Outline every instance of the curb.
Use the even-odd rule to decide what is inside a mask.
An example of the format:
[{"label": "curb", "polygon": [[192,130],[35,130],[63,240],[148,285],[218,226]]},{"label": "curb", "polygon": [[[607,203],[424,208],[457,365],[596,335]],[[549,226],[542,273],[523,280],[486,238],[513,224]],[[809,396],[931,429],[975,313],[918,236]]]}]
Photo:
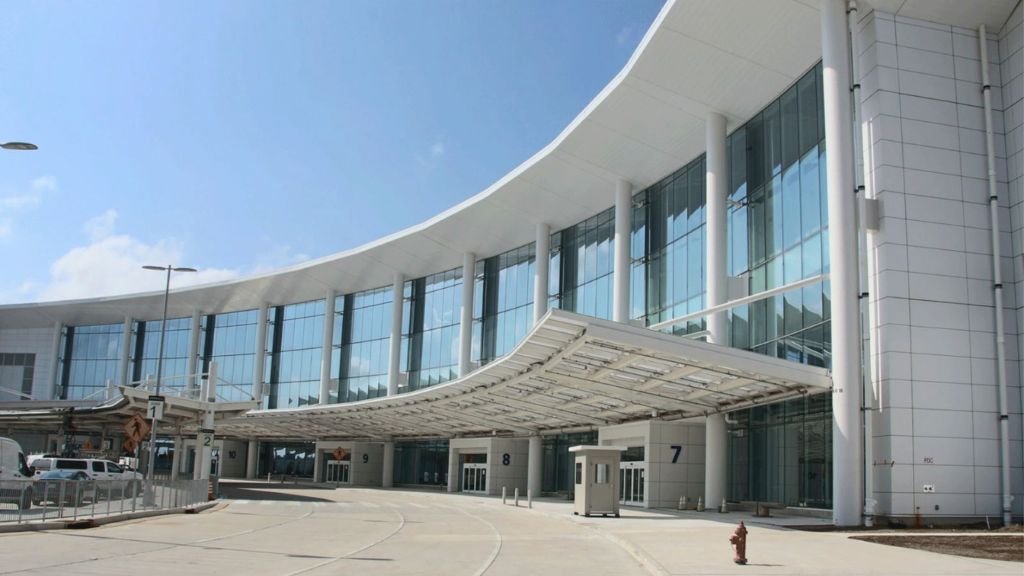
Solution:
[{"label": "curb", "polygon": [[21,524],[5,525],[0,525],[0,534],[37,531],[90,528],[120,522],[174,514],[183,514],[203,512],[224,503],[214,501],[191,507],[182,507],[159,510],[143,511],[107,516],[99,518],[86,518],[75,520],[66,519],[41,522],[26,522]]}]

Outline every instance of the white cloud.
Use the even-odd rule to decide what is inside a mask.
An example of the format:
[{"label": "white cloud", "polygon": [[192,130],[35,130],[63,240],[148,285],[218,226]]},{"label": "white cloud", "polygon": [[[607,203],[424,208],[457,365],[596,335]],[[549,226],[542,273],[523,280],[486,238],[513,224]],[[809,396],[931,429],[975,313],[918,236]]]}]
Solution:
[{"label": "white cloud", "polygon": [[446,151],[445,143],[441,137],[436,137],[429,147],[425,152],[418,152],[415,157],[417,162],[421,167],[430,168],[435,164],[445,155]]},{"label": "white cloud", "polygon": [[616,45],[621,47],[630,43],[636,34],[637,30],[637,25],[628,25],[620,30],[616,35],[615,39]]},{"label": "white cloud", "polygon": [[[50,268],[50,280],[38,293],[38,301],[86,298],[159,290],[164,289],[165,277],[160,274],[142,269],[142,265],[188,265],[183,248],[175,239],[164,239],[150,245],[127,234],[115,234],[117,211],[109,210],[86,222],[83,228],[90,241],[85,245],[74,247],[54,262]],[[197,273],[175,275],[171,283],[174,288],[233,279],[239,276],[239,271],[230,269],[202,269]]]},{"label": "white cloud", "polygon": [[42,197],[45,192],[51,192],[57,190],[57,180],[52,176],[42,176],[33,180],[30,184],[29,191],[6,196],[0,196],[0,212],[8,212],[37,205],[42,202]]},{"label": "white cloud", "polygon": [[44,191],[53,191],[57,190],[57,182],[55,177],[47,175],[43,175],[33,180],[31,184],[33,190],[41,192]]},{"label": "white cloud", "polygon": [[111,235],[113,232],[117,217],[117,213],[114,209],[109,209],[101,215],[88,220],[83,227],[90,240],[94,242],[99,241]]}]

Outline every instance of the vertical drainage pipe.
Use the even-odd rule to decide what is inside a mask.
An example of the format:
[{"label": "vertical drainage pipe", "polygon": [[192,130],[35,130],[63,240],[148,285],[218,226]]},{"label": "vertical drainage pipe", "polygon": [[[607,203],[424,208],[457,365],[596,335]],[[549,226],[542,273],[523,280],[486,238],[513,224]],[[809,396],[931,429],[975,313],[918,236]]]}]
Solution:
[{"label": "vertical drainage pipe", "polygon": [[850,44],[852,81],[851,85],[853,116],[854,160],[854,178],[858,200],[858,240],[859,292],[858,297],[861,321],[862,397],[861,409],[863,420],[863,466],[864,492],[863,513],[865,526],[872,527],[877,504],[874,494],[873,423],[875,406],[872,380],[873,344],[872,332],[875,324],[872,320],[869,285],[874,260],[868,237],[868,231],[862,210],[864,202],[868,197],[867,182],[866,150],[870,143],[864,130],[861,101],[861,75],[859,55],[859,40],[857,32],[858,12],[856,0],[850,0],[848,4],[848,21],[851,39]]},{"label": "vertical drainage pipe", "polygon": [[1007,393],[1005,354],[1005,334],[1000,242],[999,211],[996,177],[991,102],[991,86],[989,80],[989,67],[986,30],[985,25],[981,25],[979,29],[982,87],[984,103],[989,203],[991,222],[992,253],[993,259],[993,286],[995,310],[997,376],[999,401],[999,431],[1000,453],[1002,509],[1003,525],[1008,526],[1011,522],[1011,509]]}]

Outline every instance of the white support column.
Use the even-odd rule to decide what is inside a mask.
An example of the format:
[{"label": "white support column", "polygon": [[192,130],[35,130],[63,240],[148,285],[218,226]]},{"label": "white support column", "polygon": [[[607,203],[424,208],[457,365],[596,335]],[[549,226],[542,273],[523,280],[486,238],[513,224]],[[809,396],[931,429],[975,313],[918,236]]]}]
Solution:
[{"label": "white support column", "polygon": [[319,402],[322,405],[330,403],[330,391],[333,348],[333,335],[334,329],[336,293],[333,289],[329,289],[325,297],[322,345]]},{"label": "white support column", "polygon": [[253,371],[253,380],[252,387],[253,397],[263,406],[264,397],[268,395],[269,390],[264,390],[264,369],[266,357],[266,346],[268,315],[268,303],[261,303],[258,314],[257,335],[255,345],[255,353]]},{"label": "white support column", "polygon": [[539,223],[536,229],[535,256],[534,303],[534,326],[538,323],[547,311],[550,261],[550,225],[543,223]]},{"label": "white support column", "polygon": [[450,447],[449,452],[448,473],[447,492],[452,493],[459,491],[459,461],[460,453],[459,449]]},{"label": "white support column", "polygon": [[390,441],[383,443],[382,483],[382,487],[387,488],[393,487],[394,483],[394,443]]},{"label": "white support column", "polygon": [[725,420],[723,414],[711,414],[706,417],[705,446],[705,508],[712,511],[717,508],[726,496],[727,472],[727,433]]},{"label": "white support column", "polygon": [[534,499],[539,496],[542,488],[543,456],[543,446],[541,437],[538,435],[529,437],[528,452],[528,477],[527,488]]},{"label": "white support column", "polygon": [[324,454],[314,443],[314,458],[313,481],[315,483],[320,483],[324,482],[325,475],[322,469],[324,465]]},{"label": "white support column", "polygon": [[[209,374],[203,391],[202,400],[205,406],[205,411],[202,416],[202,425],[197,436],[197,449],[199,453],[197,464],[198,469],[195,471],[194,478],[202,480],[209,479],[211,466],[214,440],[213,432],[217,381],[217,362],[211,362],[209,366]],[[204,441],[204,434],[209,434],[210,438],[208,443]]]},{"label": "white support column", "polygon": [[61,348],[62,340],[63,325],[60,321],[54,323],[54,330],[52,350],[52,368],[45,399],[49,400],[58,399],[59,390],[61,385],[61,376],[62,376],[60,359],[64,352]]},{"label": "white support column", "polygon": [[198,386],[198,377],[195,375],[201,370],[199,362],[200,358],[200,352],[199,347],[201,332],[201,311],[195,310],[192,315],[189,342],[189,353],[186,372],[188,376],[187,388],[194,390]]},{"label": "white support column", "polygon": [[614,225],[613,300],[612,306],[614,322],[628,323],[630,307],[631,241],[632,198],[632,188],[630,183],[624,180],[620,180],[616,183],[614,216],[615,220]]},{"label": "white support column", "polygon": [[122,344],[121,356],[119,360],[118,380],[117,385],[127,386],[129,382],[129,366],[131,355],[132,329],[133,323],[131,316],[125,316],[124,320]]},{"label": "white support column", "polygon": [[180,436],[175,436],[174,439],[171,469],[171,480],[177,480],[179,475],[181,463],[181,457],[184,450],[184,439]]},{"label": "white support column", "polygon": [[399,382],[401,366],[400,360],[401,348],[401,336],[403,321],[403,310],[404,288],[405,279],[403,274],[396,272],[393,283],[392,306],[391,314],[392,318],[389,355],[388,396],[393,396],[399,394]]},{"label": "white support column", "polygon": [[463,269],[463,275],[460,334],[459,371],[459,377],[466,376],[471,370],[472,332],[472,324],[475,269],[476,258],[474,253],[468,251],[464,254]]},{"label": "white support column", "polygon": [[258,454],[258,439],[249,439],[247,447],[246,474],[246,479],[255,479],[257,474]]},{"label": "white support column", "polygon": [[833,391],[833,523],[838,526],[855,526],[861,524],[861,505],[863,489],[861,417],[860,338],[858,296],[856,209],[853,165],[848,31],[845,0],[823,0],[820,5],[823,70],[824,115],[825,119],[828,219],[830,237],[832,365]]},{"label": "white support column", "polygon": [[[726,146],[726,118],[720,114],[713,112],[708,115],[706,123],[706,222],[707,229],[706,254],[707,269],[706,274],[706,295],[708,307],[723,304],[728,300],[727,245],[726,201],[728,194],[728,168]],[[710,315],[707,320],[708,342],[720,345],[729,344],[727,313],[722,311]],[[709,507],[718,503],[709,500],[705,503]]]}]

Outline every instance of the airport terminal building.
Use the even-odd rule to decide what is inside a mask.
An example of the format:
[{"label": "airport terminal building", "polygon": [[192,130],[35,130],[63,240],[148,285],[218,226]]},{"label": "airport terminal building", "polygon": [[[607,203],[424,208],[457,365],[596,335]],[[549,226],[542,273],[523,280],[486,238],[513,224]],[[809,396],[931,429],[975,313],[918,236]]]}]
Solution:
[{"label": "airport terminal building", "polygon": [[422,224],[354,249],[273,273],[231,282],[170,291],[164,323],[164,292],[85,300],[0,306],[0,432],[33,451],[121,452],[124,420],[145,410],[160,357],[165,410],[158,462],[173,474],[190,473],[212,429],[216,470],[223,476],[287,475],[363,486],[436,485],[448,490],[498,494],[503,486],[537,494],[572,490],[571,445],[594,444],[624,447],[619,498],[628,506],[675,507],[682,496],[715,508],[724,500],[830,511],[836,525],[853,526],[878,518],[964,521],[1021,516],[1024,509],[1024,426],[1020,369],[1024,340],[1024,27],[1020,0],[758,0],[668,0],[628,63],[553,142],[481,193]]}]

